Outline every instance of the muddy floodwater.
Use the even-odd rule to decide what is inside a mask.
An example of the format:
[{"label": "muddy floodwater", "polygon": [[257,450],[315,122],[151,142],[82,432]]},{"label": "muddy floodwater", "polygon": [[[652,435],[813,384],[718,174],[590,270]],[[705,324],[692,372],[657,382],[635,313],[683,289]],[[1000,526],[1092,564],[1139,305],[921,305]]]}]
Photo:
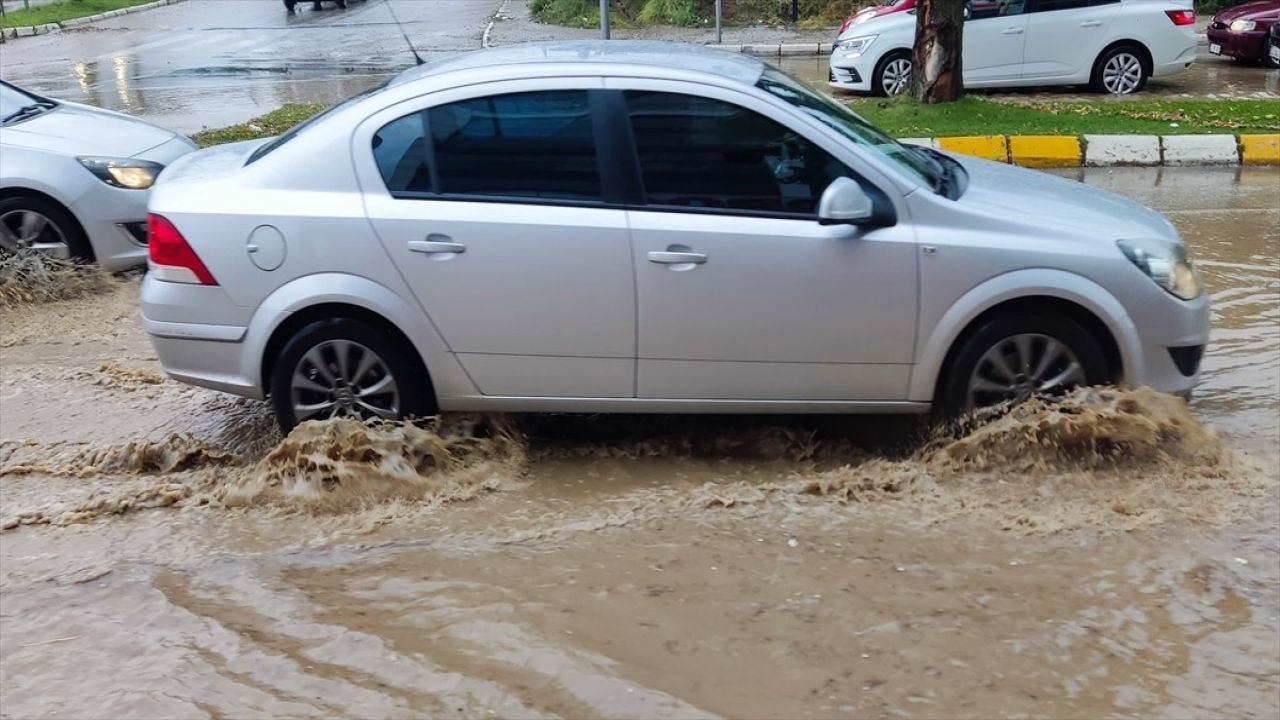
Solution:
[{"label": "muddy floodwater", "polygon": [[1280,169],[1067,171],[1166,212],[1185,236],[1212,293],[1214,333],[1193,403],[1142,390],[1081,392],[1060,403],[1032,404],[945,435],[905,418],[447,416],[432,428],[333,421],[308,425],[281,439],[265,405],[177,384],[162,375],[136,317],[137,278],[120,278],[80,299],[7,305],[0,312],[0,712],[4,718],[395,717],[1277,717],[1280,702]]}]

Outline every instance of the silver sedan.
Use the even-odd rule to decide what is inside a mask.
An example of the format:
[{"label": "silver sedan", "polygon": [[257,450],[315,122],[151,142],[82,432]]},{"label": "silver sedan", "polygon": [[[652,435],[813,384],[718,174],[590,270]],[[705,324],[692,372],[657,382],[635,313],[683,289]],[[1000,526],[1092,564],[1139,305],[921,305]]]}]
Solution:
[{"label": "silver sedan", "polygon": [[144,324],[169,375],[190,383],[273,402],[281,426],[337,415],[396,418],[453,410],[615,412],[924,412],[935,406],[948,414],[1086,384],[1129,383],[1185,394],[1195,386],[1208,330],[1208,301],[1176,230],[1162,215],[1113,195],[1033,171],[901,145],[837,103],[755,59],[696,46],[616,42],[527,45],[472,54],[415,68],[275,139],[224,146],[188,155],[166,171],[151,197],[150,271],[141,289]]},{"label": "silver sedan", "polygon": [[58,256],[96,262],[113,272],[146,262],[146,207],[149,189],[164,166],[196,148],[187,138],[170,131],[118,113],[42,97],[0,81],[0,237],[0,253],[28,248]]}]

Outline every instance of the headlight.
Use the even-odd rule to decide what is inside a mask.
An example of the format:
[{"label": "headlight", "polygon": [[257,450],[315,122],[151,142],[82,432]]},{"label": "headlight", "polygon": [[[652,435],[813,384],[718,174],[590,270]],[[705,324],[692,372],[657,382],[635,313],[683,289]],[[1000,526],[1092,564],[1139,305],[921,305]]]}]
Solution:
[{"label": "headlight", "polygon": [[91,157],[78,157],[77,160],[88,170],[105,183],[118,187],[139,190],[151,188],[164,166],[154,162],[129,158]]},{"label": "headlight", "polygon": [[1247,20],[1236,20],[1231,23],[1230,28],[1232,32],[1240,33],[1252,31],[1256,28],[1257,24],[1255,21]]},{"label": "headlight", "polygon": [[837,42],[835,46],[837,50],[844,53],[848,56],[856,57],[861,55],[866,51],[876,38],[876,34],[848,39]]},{"label": "headlight", "polygon": [[1170,244],[1158,241],[1120,240],[1117,244],[1126,257],[1160,286],[1173,295],[1184,300],[1191,300],[1199,296],[1203,290],[1199,274],[1188,256],[1184,246],[1180,244]]}]

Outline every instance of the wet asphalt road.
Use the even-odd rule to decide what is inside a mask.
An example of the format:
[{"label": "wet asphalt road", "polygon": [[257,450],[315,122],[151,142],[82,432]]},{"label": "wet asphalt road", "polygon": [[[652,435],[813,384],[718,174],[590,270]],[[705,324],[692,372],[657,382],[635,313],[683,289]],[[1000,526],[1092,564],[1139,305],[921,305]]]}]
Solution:
[{"label": "wet asphalt road", "polygon": [[481,47],[482,34],[501,0],[399,0],[391,9],[385,0],[353,0],[345,11],[327,2],[319,12],[304,2],[292,16],[278,0],[190,0],[180,3],[95,24],[89,29],[24,39],[4,45],[0,53],[0,73],[7,80],[57,98],[88,103],[137,115],[185,133],[239,122],[289,102],[332,102],[350,96],[378,79],[413,65],[413,58],[392,16],[392,8],[424,60]]},{"label": "wet asphalt road", "polygon": [[[427,60],[481,47],[485,28],[503,3],[499,0],[377,0],[353,0],[345,11],[327,2],[319,12],[305,2],[290,16],[278,0],[190,0],[179,4],[97,23],[85,29],[25,39],[0,46],[0,74],[7,80],[60,99],[84,102],[133,114],[186,133],[240,122],[289,102],[336,102],[412,64],[413,58],[393,18],[393,9],[418,52]],[[1224,95],[1234,97],[1280,97],[1280,73],[1203,55],[1191,71],[1153,82],[1143,97]],[[554,37],[596,37],[593,31],[553,28],[529,22],[523,2],[509,2],[493,33],[493,41],[501,44]],[[827,58],[786,58],[782,66],[814,83],[824,85]],[[1072,90],[1051,90],[1048,94],[1060,99],[1078,96]],[[1021,91],[1003,96],[1037,97]]]}]

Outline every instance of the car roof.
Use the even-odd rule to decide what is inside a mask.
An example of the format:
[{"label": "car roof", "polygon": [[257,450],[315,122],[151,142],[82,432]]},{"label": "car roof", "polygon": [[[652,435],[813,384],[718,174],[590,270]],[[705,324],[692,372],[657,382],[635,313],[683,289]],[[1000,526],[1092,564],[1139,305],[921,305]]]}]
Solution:
[{"label": "car roof", "polygon": [[612,40],[527,43],[476,51],[429,63],[406,70],[389,83],[392,87],[447,74],[504,65],[565,64],[654,67],[714,75],[732,81],[754,86],[766,68],[765,63],[754,57],[703,46],[669,42]]}]

